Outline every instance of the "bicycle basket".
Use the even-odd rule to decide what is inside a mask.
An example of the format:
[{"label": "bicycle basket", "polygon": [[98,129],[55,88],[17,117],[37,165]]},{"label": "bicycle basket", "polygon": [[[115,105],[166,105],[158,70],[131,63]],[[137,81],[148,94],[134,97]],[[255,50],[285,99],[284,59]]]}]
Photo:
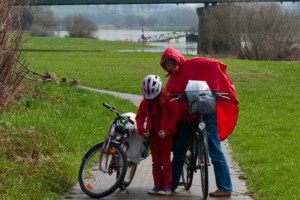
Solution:
[{"label": "bicycle basket", "polygon": [[208,86],[205,81],[189,81],[189,82],[185,91],[187,98],[188,107],[190,115],[191,114],[207,114],[216,113],[215,98],[211,93],[211,92]]}]

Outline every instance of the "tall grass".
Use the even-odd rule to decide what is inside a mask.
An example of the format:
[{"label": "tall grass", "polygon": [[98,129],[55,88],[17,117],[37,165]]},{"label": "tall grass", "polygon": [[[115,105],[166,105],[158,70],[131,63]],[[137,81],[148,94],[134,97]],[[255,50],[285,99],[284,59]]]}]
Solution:
[{"label": "tall grass", "polygon": [[130,100],[125,100],[87,90],[75,88],[64,84],[60,85],[55,85],[50,83],[35,86],[41,92],[37,97],[27,96],[20,100],[18,104],[12,106],[1,114],[0,127],[0,160],[0,199],[60,199],[60,194],[76,182],[81,159],[86,151],[94,145],[103,140],[104,136],[108,133],[110,126],[114,118],[114,114],[101,105],[104,102],[114,106],[124,112],[132,112],[136,113],[137,109]]}]

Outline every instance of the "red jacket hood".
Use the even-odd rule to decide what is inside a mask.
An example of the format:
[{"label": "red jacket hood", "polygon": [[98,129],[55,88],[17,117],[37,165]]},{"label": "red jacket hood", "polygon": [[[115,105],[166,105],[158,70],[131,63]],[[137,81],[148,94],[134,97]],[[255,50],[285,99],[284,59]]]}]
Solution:
[{"label": "red jacket hood", "polygon": [[174,69],[177,71],[178,71],[180,67],[181,67],[185,60],[181,53],[176,49],[171,47],[170,47],[166,49],[163,54],[161,59],[160,64],[162,66],[164,70],[168,72],[169,73],[165,76],[167,77],[171,75],[173,73],[169,71],[164,68],[163,64],[167,59],[172,58],[176,60],[177,64],[176,68]]}]

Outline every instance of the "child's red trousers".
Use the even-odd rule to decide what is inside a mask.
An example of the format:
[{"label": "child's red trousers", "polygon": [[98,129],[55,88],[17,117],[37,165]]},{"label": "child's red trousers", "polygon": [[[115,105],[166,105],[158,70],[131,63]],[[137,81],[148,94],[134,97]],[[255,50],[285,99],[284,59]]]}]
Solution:
[{"label": "child's red trousers", "polygon": [[149,139],[150,141],[150,148],[152,156],[153,166],[153,171],[154,185],[159,187],[166,186],[171,190],[172,172],[171,154],[172,144],[172,136],[166,136],[163,140],[160,136],[159,138],[157,131],[156,133],[151,133],[151,135]]}]

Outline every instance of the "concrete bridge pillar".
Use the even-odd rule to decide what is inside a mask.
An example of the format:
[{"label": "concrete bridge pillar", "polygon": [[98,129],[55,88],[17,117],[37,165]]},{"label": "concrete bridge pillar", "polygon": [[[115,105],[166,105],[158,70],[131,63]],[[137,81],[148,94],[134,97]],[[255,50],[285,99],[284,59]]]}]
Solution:
[{"label": "concrete bridge pillar", "polygon": [[217,5],[217,3],[211,3],[211,7],[210,4],[205,2],[205,6],[201,8],[197,8],[197,14],[199,18],[198,31],[198,35],[197,54],[199,55],[203,54],[220,53],[235,53],[234,50],[228,42],[229,41],[220,41],[220,39],[216,38],[213,37],[213,33],[211,29],[210,24],[206,21],[204,16],[206,11],[208,11],[208,9],[213,9],[217,7],[215,6],[226,6],[230,4],[223,4]]}]

